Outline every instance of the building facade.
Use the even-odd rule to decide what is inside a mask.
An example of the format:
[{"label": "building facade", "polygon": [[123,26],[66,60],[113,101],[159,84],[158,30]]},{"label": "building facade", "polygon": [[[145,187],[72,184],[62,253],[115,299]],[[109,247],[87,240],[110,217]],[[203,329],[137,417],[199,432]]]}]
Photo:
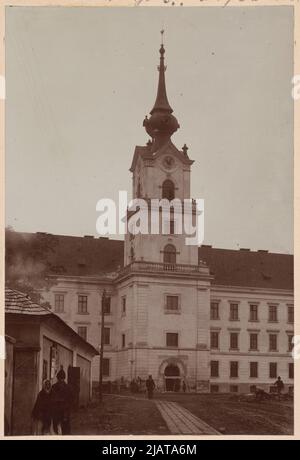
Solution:
[{"label": "building facade", "polygon": [[28,296],[12,289],[5,288],[5,327],[7,334],[6,348],[8,357],[6,371],[5,412],[5,420],[7,424],[7,434],[14,435],[33,435],[32,412],[38,393],[42,388],[43,383],[47,378],[52,384],[56,382],[56,376],[62,365],[65,371],[68,382],[74,392],[74,407],[78,405],[85,406],[89,403],[92,393],[92,359],[98,352],[93,346],[81,338],[78,334],[56,315],[47,309],[31,301]]},{"label": "building facade", "polygon": [[[175,211],[165,220],[164,209],[174,199],[182,201],[190,198],[190,187],[192,164],[186,144],[179,150],[170,139],[180,126],[167,99],[165,78],[164,45],[161,46],[157,97],[153,108],[142,124],[151,138],[146,145],[136,147],[131,165],[133,198],[143,199],[147,204],[152,199],[165,200],[158,212],[160,229],[158,234],[126,234],[124,243],[101,238],[58,237],[58,246],[54,256],[56,266],[66,266],[66,270],[55,276],[56,284],[43,294],[56,313],[83,337],[96,347],[100,344],[101,298],[104,288],[106,293],[104,340],[104,375],[106,380],[128,382],[139,377],[144,380],[151,373],[158,388],[164,391],[180,391],[184,381],[187,391],[211,392],[248,392],[253,385],[268,389],[279,375],[288,386],[293,384],[292,338],[293,334],[293,256],[243,249],[238,251],[186,244],[186,235],[177,233],[177,216]],[[99,362],[96,356],[93,366],[93,380],[98,381]],[[146,211],[149,228],[151,224],[151,208]],[[129,210],[127,216],[128,226],[135,214]],[[192,205],[190,213],[194,216],[195,210]]]}]

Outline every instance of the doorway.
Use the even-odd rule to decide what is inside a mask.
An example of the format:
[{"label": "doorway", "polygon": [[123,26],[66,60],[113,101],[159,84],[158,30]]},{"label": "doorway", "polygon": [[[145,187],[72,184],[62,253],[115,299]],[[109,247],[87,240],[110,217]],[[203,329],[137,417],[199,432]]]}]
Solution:
[{"label": "doorway", "polygon": [[173,364],[169,364],[165,369],[164,375],[165,377],[165,390],[168,391],[176,392],[180,391],[181,378],[180,377],[180,370],[178,366]]}]

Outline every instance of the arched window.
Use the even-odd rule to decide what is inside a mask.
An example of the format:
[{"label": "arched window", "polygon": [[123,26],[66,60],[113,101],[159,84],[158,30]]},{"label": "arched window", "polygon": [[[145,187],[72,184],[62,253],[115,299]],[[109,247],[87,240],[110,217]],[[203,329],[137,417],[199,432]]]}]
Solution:
[{"label": "arched window", "polygon": [[139,179],[137,189],[137,198],[141,198],[142,193],[141,192],[141,184]]},{"label": "arched window", "polygon": [[167,179],[163,182],[162,187],[162,198],[168,199],[169,200],[173,200],[175,197],[175,188],[174,184],[171,180]]},{"label": "arched window", "polygon": [[163,262],[167,264],[176,264],[176,250],[175,246],[169,244],[165,246],[163,254]]}]

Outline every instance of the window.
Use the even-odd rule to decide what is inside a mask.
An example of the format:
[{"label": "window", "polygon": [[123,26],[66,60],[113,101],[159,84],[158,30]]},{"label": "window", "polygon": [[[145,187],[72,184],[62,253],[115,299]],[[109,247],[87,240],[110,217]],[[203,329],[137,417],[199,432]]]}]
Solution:
[{"label": "window", "polygon": [[218,320],[219,318],[219,303],[217,302],[212,302],[210,308],[210,316],[211,320]]},{"label": "window", "polygon": [[237,350],[238,348],[238,340],[239,334],[234,332],[235,333],[230,333],[230,349],[233,350]]},{"label": "window", "polygon": [[142,197],[141,188],[141,184],[139,179],[137,187],[137,198],[141,198]]},{"label": "window", "polygon": [[289,377],[290,379],[294,379],[294,363],[289,363]]},{"label": "window", "polygon": [[237,378],[238,376],[238,362],[236,361],[231,361],[230,364],[230,377],[233,378]]},{"label": "window", "polygon": [[230,385],[230,393],[238,393],[238,385]]},{"label": "window", "polygon": [[176,250],[175,246],[169,244],[165,246],[163,253],[163,262],[169,264],[176,264]]},{"label": "window", "polygon": [[277,334],[269,334],[269,350],[272,351],[277,351]]},{"label": "window", "polygon": [[293,351],[294,346],[293,341],[293,336],[294,335],[290,334],[288,336],[288,350],[289,352]]},{"label": "window", "polygon": [[219,361],[211,361],[210,365],[211,369],[211,377],[219,377]]},{"label": "window", "polygon": [[110,374],[110,359],[108,358],[103,358],[103,365],[102,369],[103,371],[103,375],[104,377],[108,377]]},{"label": "window", "polygon": [[104,345],[110,345],[110,328],[108,327],[104,327],[103,336],[103,341]]},{"label": "window", "polygon": [[174,183],[170,180],[168,179],[164,181],[162,187],[162,198],[164,198],[168,200],[173,200],[175,197],[175,188]]},{"label": "window", "polygon": [[213,331],[211,331],[211,349],[218,349],[219,347],[219,332]]},{"label": "window", "polygon": [[210,388],[211,393],[218,393],[219,391],[219,386],[217,385],[211,385]]},{"label": "window", "polygon": [[276,379],[277,377],[277,363],[272,362],[270,363],[269,364],[269,377],[273,379]]},{"label": "window", "polygon": [[178,333],[166,333],[166,346],[169,347],[178,347]]},{"label": "window", "polygon": [[122,297],[122,316],[126,315],[126,297]]},{"label": "window", "polygon": [[258,350],[258,334],[256,333],[250,333],[250,350]]},{"label": "window", "polygon": [[258,305],[256,304],[250,304],[250,321],[258,321]]},{"label": "window", "polygon": [[277,322],[278,318],[277,320],[277,306],[275,305],[269,305],[269,322]]},{"label": "window", "polygon": [[105,315],[109,315],[111,312],[111,298],[109,297],[105,297],[105,299],[103,307],[104,309],[104,313]]},{"label": "window", "polygon": [[288,306],[288,323],[294,323],[294,307],[292,306]]},{"label": "window", "polygon": [[78,313],[81,314],[86,314],[88,313],[87,308],[87,296],[85,295],[79,295],[78,298]]},{"label": "window", "polygon": [[258,362],[250,362],[250,377],[253,378],[257,378],[258,376]]},{"label": "window", "polygon": [[238,304],[236,303],[231,303],[230,306],[230,320],[233,321],[237,321],[239,320],[238,309]]},{"label": "window", "polygon": [[170,235],[174,235],[175,233],[175,222],[173,218],[170,220]]},{"label": "window", "polygon": [[55,294],[55,311],[56,313],[60,313],[64,312],[64,295],[62,294]]},{"label": "window", "polygon": [[78,327],[77,331],[79,336],[85,340],[87,340],[87,327],[85,326],[78,326]]},{"label": "window", "polygon": [[179,297],[176,295],[167,295],[166,298],[166,309],[169,310],[174,311],[178,311],[179,309]]},{"label": "window", "polygon": [[122,348],[125,348],[126,344],[126,338],[125,334],[122,334]]}]

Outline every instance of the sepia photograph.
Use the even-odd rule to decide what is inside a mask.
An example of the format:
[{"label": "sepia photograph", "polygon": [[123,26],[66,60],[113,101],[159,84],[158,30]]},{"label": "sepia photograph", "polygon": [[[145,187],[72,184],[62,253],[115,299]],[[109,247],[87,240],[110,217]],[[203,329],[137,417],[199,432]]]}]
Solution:
[{"label": "sepia photograph", "polygon": [[[168,437],[294,436],[294,426],[294,138],[294,105],[300,96],[300,79],[294,77],[295,6],[289,5],[190,6],[166,1],[163,6],[146,6],[144,2],[134,2],[136,7],[10,5],[5,7],[5,327],[4,437],[64,438],[71,437]],[[109,453],[117,453],[112,440]]]}]

